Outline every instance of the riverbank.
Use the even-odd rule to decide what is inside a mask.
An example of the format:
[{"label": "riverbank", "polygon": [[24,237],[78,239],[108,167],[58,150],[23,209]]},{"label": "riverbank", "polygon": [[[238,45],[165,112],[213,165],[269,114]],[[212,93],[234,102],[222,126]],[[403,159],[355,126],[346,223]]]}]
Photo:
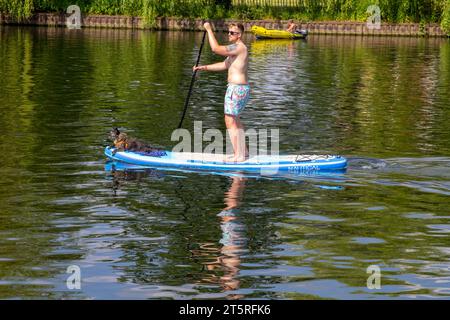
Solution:
[{"label": "riverbank", "polygon": [[[446,33],[441,29],[439,24],[435,23],[424,24],[414,23],[382,23],[380,29],[369,29],[366,23],[362,22],[340,21],[317,21],[315,22],[297,22],[301,29],[307,29],[310,34],[360,35],[383,36],[414,36],[447,37]],[[100,15],[86,15],[82,17],[82,27],[105,28],[122,28],[167,30],[192,31],[198,31],[202,30],[203,19],[171,18],[157,18],[155,22],[151,27],[146,25],[144,19],[140,17]],[[0,25],[27,25],[46,26],[65,27],[67,14],[62,13],[36,13],[26,20],[18,21],[4,15],[0,15]],[[256,25],[271,29],[283,29],[287,27],[287,20],[252,20],[243,22],[246,31],[250,31],[252,25]],[[239,21],[230,19],[222,19],[220,20],[211,20],[218,31],[226,30],[227,24]]]}]

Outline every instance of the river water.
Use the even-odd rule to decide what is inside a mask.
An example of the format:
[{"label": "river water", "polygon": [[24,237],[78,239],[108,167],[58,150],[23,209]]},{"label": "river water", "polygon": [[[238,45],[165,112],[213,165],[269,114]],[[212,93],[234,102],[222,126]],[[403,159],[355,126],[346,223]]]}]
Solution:
[{"label": "river water", "polygon": [[[442,299],[450,298],[450,42],[446,39],[312,36],[306,41],[257,41],[249,34],[244,39],[250,49],[250,80],[253,95],[242,117],[247,129],[279,129],[281,153],[343,154],[350,160],[347,173],[334,175],[308,175],[282,178],[151,169],[136,171],[112,170],[103,153],[110,129],[117,126],[136,137],[170,149],[175,145],[170,136],[178,125],[202,34],[191,32],[160,32],[100,29],[67,30],[62,28],[0,27],[0,298],[5,299],[313,299]],[[203,130],[214,127],[224,132],[223,103],[226,81],[225,73],[201,73],[196,80],[184,127],[192,132],[194,121],[202,121]],[[81,271],[81,289],[67,287],[69,266]],[[201,63],[222,61],[205,46]],[[372,270],[380,271],[378,287]]]}]

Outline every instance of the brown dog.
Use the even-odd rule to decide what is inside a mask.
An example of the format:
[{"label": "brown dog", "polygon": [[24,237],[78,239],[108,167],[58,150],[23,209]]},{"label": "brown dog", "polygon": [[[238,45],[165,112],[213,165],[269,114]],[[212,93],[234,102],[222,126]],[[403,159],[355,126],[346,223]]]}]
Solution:
[{"label": "brown dog", "polygon": [[110,133],[110,137],[113,141],[115,149],[112,154],[114,154],[119,151],[130,151],[148,154],[148,155],[153,156],[162,156],[167,154],[161,149],[153,147],[137,139],[128,137],[128,135],[119,131],[118,128],[114,128]]}]

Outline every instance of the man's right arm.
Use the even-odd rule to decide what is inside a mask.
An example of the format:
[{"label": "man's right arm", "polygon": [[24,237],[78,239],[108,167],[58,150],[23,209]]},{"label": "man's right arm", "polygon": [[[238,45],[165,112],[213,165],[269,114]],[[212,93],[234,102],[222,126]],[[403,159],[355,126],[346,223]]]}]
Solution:
[{"label": "man's right arm", "polygon": [[225,46],[223,45],[219,45],[209,22],[205,22],[204,25],[205,30],[207,31],[209,43],[211,48],[214,53],[219,55],[226,56],[233,56],[238,55],[241,51],[241,47],[234,43],[234,44],[229,45]]}]

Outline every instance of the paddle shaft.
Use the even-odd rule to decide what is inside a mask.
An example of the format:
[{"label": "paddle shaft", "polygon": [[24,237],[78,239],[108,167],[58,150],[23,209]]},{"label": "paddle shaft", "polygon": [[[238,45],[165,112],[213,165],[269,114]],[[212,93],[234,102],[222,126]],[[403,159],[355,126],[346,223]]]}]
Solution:
[{"label": "paddle shaft", "polygon": [[[177,129],[181,128],[187,109],[189,102],[190,97],[192,92],[193,84],[194,84],[197,71],[198,70],[193,71],[193,72],[189,88],[187,97],[185,101],[183,113],[179,124]],[[199,52],[195,66],[197,67],[200,61],[201,54],[204,44],[207,31],[204,31],[204,32]]]}]

